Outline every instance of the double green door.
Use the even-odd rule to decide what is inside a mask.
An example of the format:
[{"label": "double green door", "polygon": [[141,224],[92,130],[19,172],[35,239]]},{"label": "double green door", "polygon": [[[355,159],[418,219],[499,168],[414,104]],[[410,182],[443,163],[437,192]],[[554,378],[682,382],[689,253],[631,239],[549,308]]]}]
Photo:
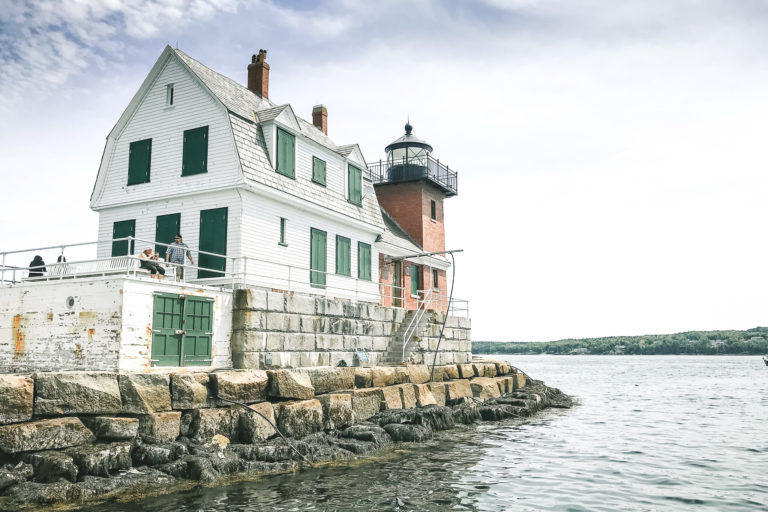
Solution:
[{"label": "double green door", "polygon": [[213,298],[164,293],[154,295],[151,366],[211,366],[212,338]]}]

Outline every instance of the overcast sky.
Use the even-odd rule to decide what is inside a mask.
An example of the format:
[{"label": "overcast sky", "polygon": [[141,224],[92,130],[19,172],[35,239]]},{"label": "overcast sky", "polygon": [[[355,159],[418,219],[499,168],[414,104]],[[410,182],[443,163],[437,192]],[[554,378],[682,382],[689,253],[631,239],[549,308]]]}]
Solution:
[{"label": "overcast sky", "polygon": [[138,0],[21,2],[0,0],[0,163],[1,183],[0,250],[92,240],[97,236],[97,215],[87,207],[106,137],[166,44],[175,45],[206,65],[244,84],[251,54],[268,48],[270,98],[310,120],[312,105],[323,103],[329,110],[329,135],[339,144],[358,142],[369,162],[384,157],[384,146],[399,136],[409,115],[416,135],[433,144],[435,156],[459,172],[459,196],[446,200],[447,247],[465,251],[457,257],[456,296],[470,301],[474,340],[535,340],[767,326],[768,181],[768,1],[492,0],[469,2],[406,1],[242,2],[235,0]]}]

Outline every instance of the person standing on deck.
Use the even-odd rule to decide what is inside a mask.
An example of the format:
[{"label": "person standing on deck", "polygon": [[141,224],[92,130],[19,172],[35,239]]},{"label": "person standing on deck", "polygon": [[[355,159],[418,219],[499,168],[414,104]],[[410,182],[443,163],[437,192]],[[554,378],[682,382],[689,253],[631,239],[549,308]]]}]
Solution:
[{"label": "person standing on deck", "polygon": [[179,281],[184,276],[184,256],[186,255],[191,265],[195,265],[187,244],[183,243],[182,236],[178,234],[176,234],[174,243],[170,244],[166,252],[166,261],[177,266],[176,273],[176,281]]}]

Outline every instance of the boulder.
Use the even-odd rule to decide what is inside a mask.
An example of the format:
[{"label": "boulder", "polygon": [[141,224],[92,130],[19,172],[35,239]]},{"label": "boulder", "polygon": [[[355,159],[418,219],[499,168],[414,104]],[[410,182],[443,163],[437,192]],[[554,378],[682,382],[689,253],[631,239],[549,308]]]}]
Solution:
[{"label": "boulder", "polygon": [[368,388],[373,387],[372,372],[372,368],[354,367],[355,373],[354,386],[357,388]]},{"label": "boulder", "polygon": [[165,412],[148,414],[139,416],[139,434],[155,443],[161,443],[174,441],[180,435],[180,424],[181,412],[177,411]]},{"label": "boulder", "polygon": [[492,361],[488,362],[484,362],[484,373],[486,377],[494,377],[498,375],[496,363]]},{"label": "boulder", "polygon": [[400,393],[400,397],[403,410],[404,409],[411,409],[416,407],[416,398],[413,384],[407,383],[409,384],[401,384],[393,387],[399,388]]},{"label": "boulder", "polygon": [[475,369],[472,363],[468,363],[466,364],[462,364],[458,365],[460,379],[469,379],[475,377]]},{"label": "boulder", "polygon": [[356,421],[364,421],[378,413],[381,409],[381,395],[377,392],[377,388],[367,388],[367,389],[352,390],[351,397],[352,407],[354,415]]},{"label": "boulder", "polygon": [[171,411],[170,378],[169,374],[151,373],[128,373],[119,375],[118,379],[124,413],[142,414]]},{"label": "boulder", "polygon": [[446,391],[447,383],[429,383],[428,386],[430,390],[437,405],[444,406],[446,405]]},{"label": "boulder", "polygon": [[473,396],[478,399],[483,401],[494,398],[499,398],[501,394],[500,394],[498,386],[496,382],[493,378],[485,377],[476,377],[470,381]]},{"label": "boulder", "polygon": [[82,417],[81,420],[94,434],[98,439],[107,440],[126,440],[133,439],[138,434],[139,422],[138,418],[97,416],[95,417]]},{"label": "boulder", "polygon": [[207,408],[211,406],[209,394],[209,386],[210,378],[208,373],[175,373],[170,375],[172,409],[178,410]]},{"label": "boulder", "polygon": [[249,406],[249,408],[257,412],[248,412],[243,409],[240,412],[239,420],[240,430],[240,438],[244,443],[257,444],[277,434],[273,426],[277,424],[272,404],[268,402],[261,402]]},{"label": "boulder", "polygon": [[21,455],[21,460],[31,465],[34,469],[35,481],[43,483],[55,482],[61,479],[65,479],[74,482],[77,480],[78,472],[78,468],[71,456],[63,452],[55,451],[41,451],[43,452],[25,453]]},{"label": "boulder", "polygon": [[75,414],[119,414],[122,410],[121,396],[116,373],[107,372],[53,372],[35,374],[35,395],[34,414],[39,416]]},{"label": "boulder", "polygon": [[0,494],[2,494],[5,489],[11,486],[25,481],[29,479],[33,476],[34,472],[33,466],[24,462],[19,462],[18,464],[12,467],[10,466],[0,467]]},{"label": "boulder", "polygon": [[472,363],[474,374],[477,377],[485,377],[486,375],[486,367],[485,363],[481,362],[474,362],[476,363]]},{"label": "boulder", "polygon": [[282,434],[289,437],[300,438],[323,429],[323,413],[322,406],[319,400],[315,399],[290,402],[283,402],[276,405],[278,422],[278,427]]},{"label": "boulder", "polygon": [[429,377],[428,381],[437,382],[441,382],[447,379],[445,375],[443,366],[434,366],[434,373],[431,365],[428,365],[429,373]]},{"label": "boulder", "polygon": [[460,378],[459,369],[457,365],[444,365],[443,370],[444,380],[452,379],[456,379]]},{"label": "boulder", "polygon": [[464,397],[472,397],[473,395],[472,389],[468,380],[462,379],[457,380],[446,383],[446,404],[450,404],[454,401]]},{"label": "boulder", "polygon": [[428,427],[420,425],[406,424],[392,423],[384,426],[384,429],[394,441],[407,442],[423,442],[432,438],[432,431]]},{"label": "boulder", "polygon": [[426,365],[409,365],[405,368],[409,378],[409,382],[413,384],[422,384],[430,381],[431,368]]},{"label": "boulder", "polygon": [[85,444],[95,439],[91,431],[87,429],[79,419],[74,417],[63,417],[36,421],[18,424],[0,426],[0,450],[6,453],[16,453],[30,451],[52,450]]},{"label": "boulder", "polygon": [[517,373],[516,375],[515,373],[515,382],[514,386],[515,390],[525,387],[527,383],[527,378],[525,374],[521,373]]},{"label": "boulder", "polygon": [[352,389],[355,385],[356,373],[356,368],[350,367],[316,367],[303,369],[308,375],[315,394],[323,394]]},{"label": "boulder", "polygon": [[373,387],[381,387],[393,385],[395,380],[395,369],[392,367],[386,367],[378,366],[371,369],[371,383]]},{"label": "boulder", "polygon": [[211,440],[215,435],[220,434],[231,439],[237,439],[239,435],[239,427],[240,415],[239,410],[232,408],[211,408],[209,409],[197,409],[186,411],[183,414],[180,425],[180,433],[185,436],[198,443],[202,444]]},{"label": "boulder", "polygon": [[393,384],[401,384],[410,382],[410,375],[406,367],[398,366],[393,367],[394,372],[393,377]]},{"label": "boulder", "polygon": [[128,469],[132,466],[131,453],[131,443],[127,442],[113,442],[115,443],[88,445],[66,449],[66,453],[71,456],[78,469],[78,473],[81,477],[85,475],[91,475],[105,477],[109,477],[111,473]]},{"label": "boulder", "polygon": [[260,370],[239,370],[235,371],[218,371],[210,373],[211,385],[214,396],[219,398],[223,398],[246,404],[264,401],[266,398],[266,393],[269,380],[266,371]]},{"label": "boulder", "polygon": [[306,400],[311,399],[315,396],[315,390],[308,374],[303,371],[282,369],[276,370],[268,370],[269,382],[269,390],[268,394],[273,397],[284,399]]},{"label": "boulder", "polygon": [[[424,407],[428,405],[437,405],[436,399],[431,390],[429,386],[425,384],[413,384],[413,390],[415,395],[416,405],[418,407]],[[444,387],[443,389],[443,398],[444,396]]]},{"label": "boulder", "polygon": [[508,362],[500,360],[495,360],[494,362],[496,369],[497,375],[502,376],[506,375],[510,373],[510,366]]},{"label": "boulder", "polygon": [[12,375],[0,375],[0,425],[5,424],[28,421],[32,419],[33,412],[34,392],[34,381],[28,377]]},{"label": "boulder", "polygon": [[403,405],[402,396],[399,387],[395,386],[386,386],[388,387],[374,388],[379,395],[381,402],[381,410],[398,409],[402,409]]},{"label": "boulder", "polygon": [[324,429],[327,430],[341,429],[354,424],[355,420],[351,397],[351,393],[334,393],[330,394],[316,396],[322,405],[324,422]]}]

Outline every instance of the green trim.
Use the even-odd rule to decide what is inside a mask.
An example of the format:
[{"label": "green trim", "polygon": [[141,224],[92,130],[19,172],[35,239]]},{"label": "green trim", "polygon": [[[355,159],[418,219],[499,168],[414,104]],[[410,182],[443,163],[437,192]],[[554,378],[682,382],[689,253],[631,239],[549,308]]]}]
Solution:
[{"label": "green trim", "polygon": [[286,238],[286,226],[287,222],[286,218],[280,217],[280,223],[279,240],[278,245],[285,246],[287,247]]},{"label": "green trim", "polygon": [[276,172],[290,178],[295,179],[295,136],[292,134],[280,128],[277,128],[276,147]]},{"label": "green trim", "polygon": [[327,258],[327,232],[315,228],[311,228],[310,251],[310,283],[312,287],[325,288],[326,284]]},{"label": "green trim", "polygon": [[348,164],[348,201],[353,204],[360,206],[362,205],[362,170],[352,164]]},{"label": "green trim", "polygon": [[182,176],[186,176],[207,173],[208,132],[208,126],[201,127],[184,131],[183,136]]},{"label": "green trim", "polygon": [[312,182],[322,186],[326,186],[326,162],[323,160],[313,155],[313,171]]},{"label": "green trim", "polygon": [[358,279],[371,281],[371,245],[362,242],[358,242]]},{"label": "green trim", "polygon": [[336,237],[336,274],[347,276],[351,276],[351,241],[349,238],[338,235]]},{"label": "green trim", "polygon": [[152,138],[129,143],[129,152],[128,177],[127,184],[128,186],[151,182],[150,180],[151,156]]}]

